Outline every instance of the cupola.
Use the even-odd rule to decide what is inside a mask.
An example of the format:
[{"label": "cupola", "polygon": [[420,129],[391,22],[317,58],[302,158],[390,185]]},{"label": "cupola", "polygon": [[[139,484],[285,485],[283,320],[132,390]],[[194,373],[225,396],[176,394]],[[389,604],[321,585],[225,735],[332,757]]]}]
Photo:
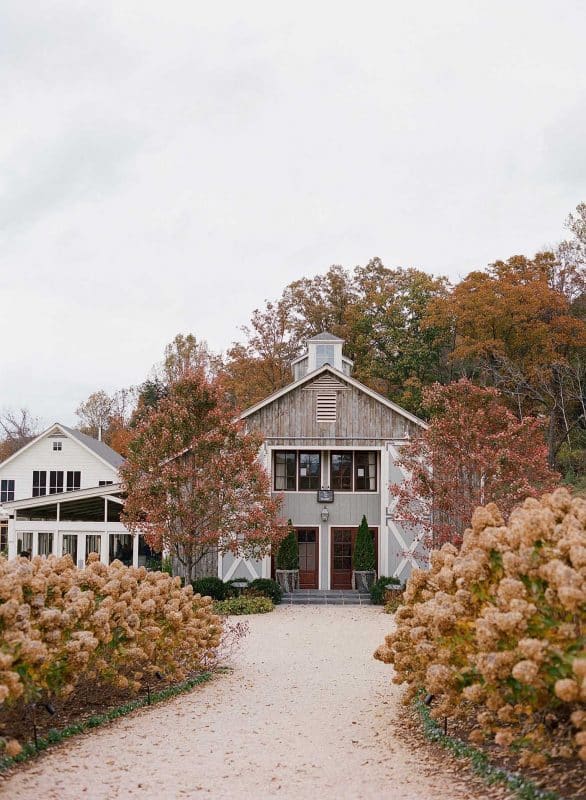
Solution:
[{"label": "cupola", "polygon": [[353,362],[342,354],[344,340],[328,332],[323,332],[307,340],[307,352],[295,360],[292,365],[294,379],[297,380],[327,364],[340,372],[350,375],[352,370]]}]

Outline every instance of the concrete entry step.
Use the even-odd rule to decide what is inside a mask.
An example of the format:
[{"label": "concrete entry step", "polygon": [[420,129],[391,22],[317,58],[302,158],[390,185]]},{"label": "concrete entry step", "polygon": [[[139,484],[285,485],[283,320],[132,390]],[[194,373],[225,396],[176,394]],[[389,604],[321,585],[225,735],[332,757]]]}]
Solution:
[{"label": "concrete entry step", "polygon": [[282,598],[282,603],[287,604],[296,604],[337,605],[371,605],[371,595],[352,590],[299,590],[294,592],[284,594]]}]

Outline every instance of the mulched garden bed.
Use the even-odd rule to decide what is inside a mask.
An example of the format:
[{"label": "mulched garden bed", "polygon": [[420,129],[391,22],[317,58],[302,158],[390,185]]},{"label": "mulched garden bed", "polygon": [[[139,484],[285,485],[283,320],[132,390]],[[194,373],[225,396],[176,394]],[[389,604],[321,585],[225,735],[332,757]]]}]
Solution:
[{"label": "mulched garden bed", "polygon": [[[580,759],[552,759],[545,768],[537,769],[518,766],[520,754],[512,753],[492,743],[482,745],[474,744],[475,749],[486,756],[491,767],[521,776],[543,793],[554,793],[561,800],[586,800],[586,766]],[[477,782],[480,780],[473,772],[469,759],[456,757],[450,750],[438,743],[430,742],[424,735],[420,713],[412,706],[405,708],[402,721],[406,736],[419,746],[424,746],[430,749],[443,770],[447,757],[462,770],[462,765],[470,770],[471,779]],[[472,721],[448,719],[447,735],[468,745],[468,735],[475,725]],[[504,785],[494,784],[489,787],[484,783],[484,794],[478,794],[483,797],[498,798],[533,797],[531,794],[516,793]]]},{"label": "mulched garden bed", "polygon": [[[15,738],[22,744],[34,742],[34,720],[38,739],[45,738],[51,731],[62,731],[70,726],[85,723],[90,719],[104,715],[126,704],[141,701],[148,703],[149,697],[181,684],[160,679],[154,680],[150,685],[145,684],[137,694],[109,686],[97,686],[93,684],[79,686],[71,696],[65,700],[52,700],[49,706],[54,713],[50,713],[49,707],[42,703],[37,704],[36,709],[30,704],[18,704],[0,712],[0,734],[8,739]],[[195,673],[187,678],[196,678],[199,673]]]}]

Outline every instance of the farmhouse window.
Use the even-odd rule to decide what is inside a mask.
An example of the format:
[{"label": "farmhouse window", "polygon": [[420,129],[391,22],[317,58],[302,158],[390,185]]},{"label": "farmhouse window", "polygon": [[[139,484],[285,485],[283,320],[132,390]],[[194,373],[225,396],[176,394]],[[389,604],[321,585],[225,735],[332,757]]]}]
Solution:
[{"label": "farmhouse window", "polygon": [[6,480],[2,479],[0,483],[0,502],[8,502],[14,500],[15,486],[15,481],[7,479]]},{"label": "farmhouse window", "polygon": [[274,485],[275,491],[296,491],[296,451],[277,451],[275,454],[275,462]]},{"label": "farmhouse window", "polygon": [[355,491],[376,491],[377,478],[376,473],[376,451],[359,451],[355,453]]},{"label": "farmhouse window", "polygon": [[332,452],[331,457],[331,478],[330,487],[335,491],[352,491],[353,457],[352,452],[342,452],[338,453]]},{"label": "farmhouse window", "polygon": [[112,485],[113,483],[113,481],[109,480],[100,480],[98,483],[98,487]]},{"label": "farmhouse window", "polygon": [[56,440],[58,441],[53,441],[52,446],[53,451],[62,451],[62,441]]},{"label": "farmhouse window", "polygon": [[32,497],[42,496],[47,494],[46,479],[46,471],[33,471]]},{"label": "farmhouse window", "polygon": [[299,491],[308,491],[319,490],[321,483],[321,453],[315,452],[299,452],[299,478],[298,487]]},{"label": "farmhouse window", "polygon": [[63,471],[50,471],[49,488],[49,494],[58,493],[63,492],[64,480],[64,475]]},{"label": "farmhouse window", "polygon": [[80,483],[81,471],[67,471],[67,491],[76,490],[80,488]]}]

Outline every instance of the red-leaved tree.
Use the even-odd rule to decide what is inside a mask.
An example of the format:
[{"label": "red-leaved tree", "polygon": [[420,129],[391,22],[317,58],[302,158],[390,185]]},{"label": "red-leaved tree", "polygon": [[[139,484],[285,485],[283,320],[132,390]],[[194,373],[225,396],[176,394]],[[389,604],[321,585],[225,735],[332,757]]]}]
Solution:
[{"label": "red-leaved tree", "polygon": [[132,531],[143,533],[149,545],[158,551],[167,550],[181,563],[187,580],[194,579],[197,564],[216,547],[220,553],[230,552],[248,557],[263,557],[286,533],[286,522],[279,518],[281,498],[271,497],[269,477],[257,458],[262,441],[258,435],[245,432],[241,423],[233,419],[233,412],[201,368],[184,372],[169,388],[168,394],[139,420],[122,473],[127,492],[123,520]]},{"label": "red-leaved tree", "polygon": [[526,497],[534,497],[554,488],[561,477],[548,466],[544,429],[548,420],[528,416],[520,421],[503,403],[497,389],[478,387],[465,378],[447,385],[434,384],[424,391],[424,404],[431,417],[429,427],[421,435],[404,446],[400,465],[410,474],[405,482],[391,487],[398,497],[398,512],[408,524],[424,527],[428,535],[428,544],[435,548],[447,541],[459,544],[477,506],[494,501],[505,514]]}]

